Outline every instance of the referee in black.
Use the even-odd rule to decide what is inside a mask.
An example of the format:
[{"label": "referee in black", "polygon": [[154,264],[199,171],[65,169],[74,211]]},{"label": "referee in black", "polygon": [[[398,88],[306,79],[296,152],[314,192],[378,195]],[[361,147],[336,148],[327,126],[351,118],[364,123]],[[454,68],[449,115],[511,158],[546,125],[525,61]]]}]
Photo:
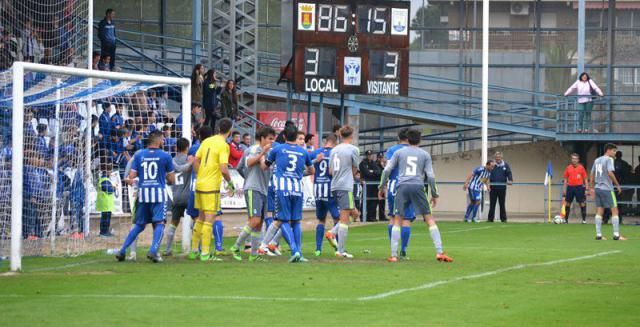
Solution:
[{"label": "referee in black", "polygon": [[500,218],[501,222],[506,223],[507,221],[507,216],[505,202],[506,197],[507,185],[511,185],[513,182],[512,172],[510,166],[503,160],[503,156],[501,152],[496,152],[495,157],[496,167],[491,171],[490,180],[491,187],[490,192],[490,208],[488,218],[488,222],[493,222],[495,217],[495,212],[497,201],[500,205]]}]

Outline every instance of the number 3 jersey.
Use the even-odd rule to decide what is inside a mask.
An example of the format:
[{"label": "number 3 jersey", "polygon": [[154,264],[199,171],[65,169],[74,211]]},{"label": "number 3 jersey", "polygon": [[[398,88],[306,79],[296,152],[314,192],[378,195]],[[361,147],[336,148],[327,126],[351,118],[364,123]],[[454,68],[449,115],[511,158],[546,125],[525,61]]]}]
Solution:
[{"label": "number 3 jersey", "polygon": [[132,166],[132,170],[137,172],[138,178],[138,203],[162,203],[168,200],[168,196],[166,190],[166,174],[174,172],[174,168],[173,161],[170,155],[162,150],[158,149],[145,149],[138,152],[134,157]]},{"label": "number 3 jersey", "polygon": [[286,143],[286,144],[279,145],[271,150],[268,156],[268,162],[276,165],[273,178],[274,186],[276,191],[283,191],[295,196],[302,196],[303,192],[301,182],[305,168],[312,165],[307,151],[300,146]]},{"label": "number 3 jersey", "polygon": [[315,170],[314,181],[314,196],[316,200],[328,201],[331,196],[331,186],[332,178],[329,172],[329,165],[330,155],[333,148],[324,147],[311,152],[310,157],[312,161],[316,159],[320,154],[323,154],[324,158],[315,162],[314,165]]},{"label": "number 3 jersey", "polygon": [[334,148],[331,152],[330,163],[329,163],[332,170],[332,178],[331,191],[339,191],[352,192],[354,185],[353,168],[357,169],[359,162],[359,149],[351,144],[342,143]]},{"label": "number 3 jersey", "polygon": [[433,196],[438,197],[437,190],[435,183],[435,176],[430,155],[426,151],[414,146],[407,146],[398,150],[392,156],[385,169],[385,173],[389,174],[394,168],[398,167],[398,185],[409,184],[414,184],[423,185],[426,175]]}]

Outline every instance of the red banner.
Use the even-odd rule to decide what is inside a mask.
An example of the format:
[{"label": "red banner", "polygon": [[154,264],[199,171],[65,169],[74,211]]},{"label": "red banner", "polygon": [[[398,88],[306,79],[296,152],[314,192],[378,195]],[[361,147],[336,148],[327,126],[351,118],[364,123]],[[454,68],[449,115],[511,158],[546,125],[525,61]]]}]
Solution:
[{"label": "red banner", "polygon": [[[258,112],[258,119],[265,124],[270,126],[275,129],[277,133],[283,130],[286,122],[287,118],[286,112],[276,111],[269,111],[265,112]],[[292,115],[292,121],[297,124],[298,129],[303,132],[307,133],[307,128],[308,124],[307,119],[307,113],[298,112],[300,113],[293,112]],[[316,135],[315,142],[315,146],[317,149],[319,141],[316,132],[316,114],[311,112],[310,129],[310,133]]]}]

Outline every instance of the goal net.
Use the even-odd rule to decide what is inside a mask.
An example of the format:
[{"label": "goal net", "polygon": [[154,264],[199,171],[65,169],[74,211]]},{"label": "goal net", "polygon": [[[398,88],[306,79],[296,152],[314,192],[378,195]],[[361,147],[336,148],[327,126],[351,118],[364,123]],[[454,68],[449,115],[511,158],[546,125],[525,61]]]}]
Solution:
[{"label": "goal net", "polygon": [[92,33],[89,29],[92,19],[89,14],[92,10],[92,0],[1,0],[0,5],[0,35],[4,39],[0,44],[0,70],[6,70],[16,61],[20,61],[83,68],[88,68],[88,61],[90,57]]},{"label": "goal net", "polygon": [[175,154],[177,138],[191,139],[190,83],[189,79],[106,72],[74,68],[16,62],[10,70],[0,74],[0,193],[0,257],[11,257],[11,270],[20,270],[22,256],[76,256],[87,252],[120,247],[131,226],[131,203],[134,202],[132,189],[123,185],[126,164],[136,151],[142,149],[150,132],[161,129],[165,136],[165,150]]}]

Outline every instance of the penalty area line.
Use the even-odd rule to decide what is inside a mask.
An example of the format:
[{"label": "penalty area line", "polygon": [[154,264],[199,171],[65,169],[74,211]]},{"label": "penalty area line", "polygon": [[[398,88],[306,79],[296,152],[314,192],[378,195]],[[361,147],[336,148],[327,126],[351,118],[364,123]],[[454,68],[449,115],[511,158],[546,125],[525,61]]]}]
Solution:
[{"label": "penalty area line", "polygon": [[616,250],[614,251],[601,252],[595,254],[571,258],[554,260],[540,263],[522,264],[517,265],[492,271],[457,277],[455,278],[444,280],[427,283],[416,287],[410,288],[399,289],[391,291],[363,297],[359,297],[357,301],[368,301],[384,299],[393,296],[409,292],[417,291],[434,288],[442,285],[449,284],[460,281],[476,279],[497,275],[502,273],[536,267],[547,266],[578,261],[593,259],[598,257],[621,253],[621,250]]}]

